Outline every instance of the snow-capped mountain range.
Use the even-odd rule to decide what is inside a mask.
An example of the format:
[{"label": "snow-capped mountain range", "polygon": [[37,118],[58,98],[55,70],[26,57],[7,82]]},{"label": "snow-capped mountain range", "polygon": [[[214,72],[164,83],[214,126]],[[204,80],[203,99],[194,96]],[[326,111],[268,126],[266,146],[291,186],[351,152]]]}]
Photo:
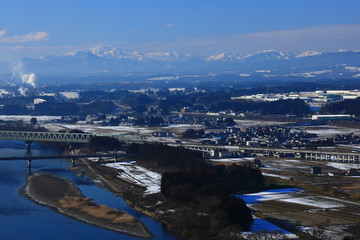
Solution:
[{"label": "snow-capped mountain range", "polygon": [[25,71],[48,75],[57,74],[99,74],[103,73],[122,74],[132,73],[151,74],[198,73],[235,72],[244,77],[259,75],[267,77],[272,76],[318,76],[320,75],[335,78],[348,78],[358,77],[360,72],[353,72],[360,67],[360,51],[346,50],[339,50],[335,52],[321,52],[317,51],[295,52],[268,50],[258,52],[244,56],[231,53],[220,53],[212,56],[204,57],[200,57],[189,54],[182,54],[174,51],[168,52],[151,52],[143,53],[115,48],[97,47],[91,49],[74,51],[62,54],[47,56],[35,59],[31,58],[22,59],[22,63]]}]

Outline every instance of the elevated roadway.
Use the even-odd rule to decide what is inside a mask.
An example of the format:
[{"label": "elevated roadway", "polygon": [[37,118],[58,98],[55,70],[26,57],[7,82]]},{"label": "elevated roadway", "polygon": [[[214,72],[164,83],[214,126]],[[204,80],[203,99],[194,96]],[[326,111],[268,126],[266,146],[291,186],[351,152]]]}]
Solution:
[{"label": "elevated roadway", "polygon": [[255,156],[262,155],[260,156],[275,157],[294,157],[300,159],[330,161],[347,162],[360,163],[360,152],[352,152],[333,150],[335,151],[325,150],[317,150],[301,149],[271,148],[267,148],[244,146],[231,146],[217,145],[183,144],[168,144],[171,146],[181,146],[185,148],[203,152],[212,153],[217,150],[225,150],[244,153]]}]

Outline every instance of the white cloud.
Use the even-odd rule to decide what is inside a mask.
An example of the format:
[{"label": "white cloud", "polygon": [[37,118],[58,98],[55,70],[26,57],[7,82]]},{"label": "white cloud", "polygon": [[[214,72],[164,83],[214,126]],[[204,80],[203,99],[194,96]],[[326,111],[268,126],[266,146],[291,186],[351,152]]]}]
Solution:
[{"label": "white cloud", "polygon": [[167,29],[176,27],[176,24],[168,24],[164,26],[164,28],[168,28]]},{"label": "white cloud", "polygon": [[47,40],[48,34],[47,32],[34,32],[23,35],[13,36],[7,37],[3,37],[6,33],[6,31],[0,31],[0,42],[7,43],[12,43],[27,42],[40,41]]},{"label": "white cloud", "polygon": [[0,30],[0,37],[4,36],[6,34],[6,30]]}]

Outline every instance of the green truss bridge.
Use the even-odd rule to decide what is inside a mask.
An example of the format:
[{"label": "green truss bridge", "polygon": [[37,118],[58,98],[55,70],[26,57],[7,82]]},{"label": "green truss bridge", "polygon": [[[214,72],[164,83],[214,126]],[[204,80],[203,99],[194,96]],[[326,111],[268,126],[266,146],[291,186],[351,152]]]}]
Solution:
[{"label": "green truss bridge", "polygon": [[117,135],[105,134],[79,133],[73,133],[51,132],[39,132],[17,131],[0,131],[0,140],[22,140],[28,142],[36,141],[43,142],[53,142],[76,143],[85,143],[89,142],[92,137],[98,136],[102,136],[115,138],[122,142],[129,143],[141,143],[146,142],[146,137],[141,135],[137,135],[121,134]]}]

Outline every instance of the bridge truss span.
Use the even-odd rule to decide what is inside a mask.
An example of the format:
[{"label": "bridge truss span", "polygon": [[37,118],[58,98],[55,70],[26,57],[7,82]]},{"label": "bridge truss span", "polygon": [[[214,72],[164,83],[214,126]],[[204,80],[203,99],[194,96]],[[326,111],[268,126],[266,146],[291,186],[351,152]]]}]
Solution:
[{"label": "bridge truss span", "polygon": [[15,131],[0,131],[0,139],[18,140],[33,141],[38,141],[51,142],[49,141],[58,142],[69,142],[84,143],[89,141],[91,137],[96,135],[91,134],[87,134],[81,133],[83,134],[75,133],[66,133],[44,132],[37,132]]},{"label": "bridge truss span", "polygon": [[51,132],[39,132],[17,131],[0,131],[0,139],[17,140],[29,141],[50,142],[54,142],[77,143],[88,143],[92,137],[98,136],[111,137],[118,139],[120,141],[127,143],[142,143],[146,141],[145,136],[121,134],[117,135],[104,134],[98,135],[90,133],[73,133]]}]

